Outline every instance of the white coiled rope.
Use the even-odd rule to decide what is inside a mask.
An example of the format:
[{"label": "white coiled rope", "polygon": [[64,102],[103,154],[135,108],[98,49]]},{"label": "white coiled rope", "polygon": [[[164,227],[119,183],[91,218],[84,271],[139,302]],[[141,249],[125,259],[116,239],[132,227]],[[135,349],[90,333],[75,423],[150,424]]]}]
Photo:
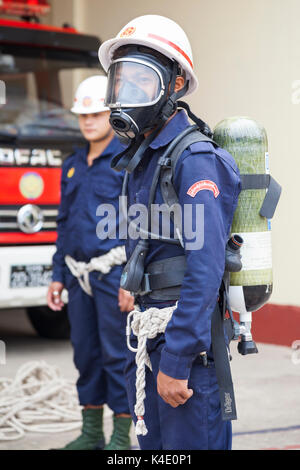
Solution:
[{"label": "white coiled rope", "polygon": [[[146,397],[145,388],[145,377],[146,373],[145,368],[146,365],[152,370],[150,359],[146,347],[147,339],[153,339],[160,333],[164,333],[167,326],[177,305],[177,302],[176,305],[171,307],[161,308],[161,309],[153,307],[143,311],[139,311],[137,308],[130,313],[127,318],[127,328],[126,332],[127,338],[127,343],[128,347],[131,351],[136,352],[136,362],[137,366],[136,375],[136,402],[134,410],[137,417],[137,421],[135,430],[137,435],[146,435],[148,431],[144,419],[145,408],[144,405],[144,401]],[[131,347],[130,340],[131,328],[138,340],[137,349]],[[132,322],[130,323],[131,318],[132,318]]]},{"label": "white coiled rope", "polygon": [[24,364],[19,368],[14,379],[4,378],[0,378],[0,440],[14,440],[22,438],[26,432],[53,433],[70,431],[79,428],[82,424],[81,413],[75,385],[70,381],[62,377],[60,370],[56,367],[48,364],[44,361],[33,361]]},{"label": "white coiled rope", "polygon": [[107,253],[98,257],[91,258],[91,260],[87,263],[74,260],[70,255],[65,255],[65,261],[73,276],[77,278],[79,283],[81,287],[88,295],[92,296],[92,291],[91,286],[89,280],[89,273],[93,271],[99,271],[104,274],[108,274],[113,266],[123,264],[126,260],[125,246],[119,246],[112,249]]}]

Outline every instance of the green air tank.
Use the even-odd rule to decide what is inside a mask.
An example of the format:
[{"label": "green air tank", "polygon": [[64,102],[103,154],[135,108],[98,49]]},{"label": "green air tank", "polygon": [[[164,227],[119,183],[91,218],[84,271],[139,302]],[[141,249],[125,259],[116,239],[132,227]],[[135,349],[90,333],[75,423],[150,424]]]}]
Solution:
[{"label": "green air tank", "polygon": [[[259,213],[266,194],[266,189],[247,189],[241,191],[237,208],[235,212],[231,230],[232,234],[239,234],[244,241],[241,251],[243,266],[241,272],[230,273],[230,280],[229,297],[232,309],[240,313],[240,320],[244,322],[251,321],[251,312],[258,310],[267,302],[271,295],[273,283],[272,272],[271,229],[271,222]],[[247,117],[231,117],[220,122],[214,129],[214,139],[219,146],[225,149],[233,156],[242,175],[260,174],[269,174],[269,168],[268,142],[265,129],[254,120]]]}]

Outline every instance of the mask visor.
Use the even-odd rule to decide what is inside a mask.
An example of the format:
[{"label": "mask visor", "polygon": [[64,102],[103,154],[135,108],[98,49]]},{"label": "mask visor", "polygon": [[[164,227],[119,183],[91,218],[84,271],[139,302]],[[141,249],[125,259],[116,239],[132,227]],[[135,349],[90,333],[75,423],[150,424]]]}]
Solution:
[{"label": "mask visor", "polygon": [[127,60],[121,59],[114,62],[109,69],[107,90],[105,102],[111,108],[126,108],[150,106],[156,103],[160,98],[164,92],[164,87],[162,77],[159,71],[153,66],[139,60],[126,58]]}]

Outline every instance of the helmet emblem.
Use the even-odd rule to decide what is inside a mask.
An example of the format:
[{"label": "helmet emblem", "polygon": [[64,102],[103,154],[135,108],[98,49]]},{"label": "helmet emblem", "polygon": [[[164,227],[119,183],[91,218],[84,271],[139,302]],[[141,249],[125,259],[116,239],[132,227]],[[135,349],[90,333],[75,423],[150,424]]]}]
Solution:
[{"label": "helmet emblem", "polygon": [[127,27],[120,35],[120,37],[124,37],[131,36],[136,30],[136,28],[132,26],[133,27]]},{"label": "helmet emblem", "polygon": [[83,100],[83,106],[86,107],[90,107],[92,105],[92,101],[93,102],[91,97],[85,97]]}]

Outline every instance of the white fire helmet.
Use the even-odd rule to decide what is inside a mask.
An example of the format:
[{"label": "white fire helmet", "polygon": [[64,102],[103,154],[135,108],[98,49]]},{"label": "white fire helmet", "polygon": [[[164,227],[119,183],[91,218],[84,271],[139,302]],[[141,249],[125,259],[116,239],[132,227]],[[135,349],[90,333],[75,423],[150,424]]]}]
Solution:
[{"label": "white fire helmet", "polygon": [[188,39],[182,28],[176,23],[168,18],[157,15],[146,15],[137,18],[129,22],[118,34],[116,38],[105,41],[100,47],[99,52],[99,59],[106,73],[113,61],[113,56],[115,51],[122,46],[131,44],[136,45],[142,45],[155,50],[167,57],[178,62],[185,72],[189,85],[186,95],[190,94],[196,90],[198,86],[198,81],[193,69],[193,60],[191,47]]},{"label": "white fire helmet", "polygon": [[75,96],[74,100],[74,104],[70,111],[76,114],[90,114],[97,113],[110,110],[104,105],[104,101],[106,92],[107,82],[107,77],[98,75],[97,76],[93,76],[86,79],[78,86]]}]

